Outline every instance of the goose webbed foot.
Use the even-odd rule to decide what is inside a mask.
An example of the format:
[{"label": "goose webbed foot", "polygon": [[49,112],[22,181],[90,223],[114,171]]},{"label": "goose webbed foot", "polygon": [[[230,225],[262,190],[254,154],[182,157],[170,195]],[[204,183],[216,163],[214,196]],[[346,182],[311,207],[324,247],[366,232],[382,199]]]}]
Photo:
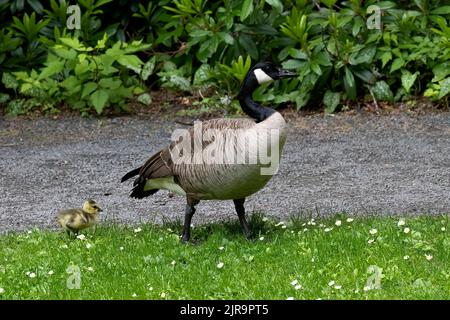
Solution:
[{"label": "goose webbed foot", "polygon": [[247,239],[250,240],[252,239],[252,234],[249,227],[248,222],[246,221],[244,204],[245,200],[245,198],[241,199],[237,199],[233,200],[234,202],[235,208],[238,216],[242,231]]}]

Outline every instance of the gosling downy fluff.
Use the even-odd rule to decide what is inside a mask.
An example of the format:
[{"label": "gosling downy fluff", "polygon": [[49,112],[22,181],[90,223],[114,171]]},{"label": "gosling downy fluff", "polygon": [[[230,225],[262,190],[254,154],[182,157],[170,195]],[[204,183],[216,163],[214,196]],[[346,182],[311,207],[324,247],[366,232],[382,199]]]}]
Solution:
[{"label": "gosling downy fluff", "polygon": [[57,215],[57,221],[62,228],[70,235],[72,233],[76,235],[79,231],[92,226],[98,222],[98,213],[102,211],[100,207],[94,200],[88,199],[84,203],[82,208],[69,209],[60,211]]}]

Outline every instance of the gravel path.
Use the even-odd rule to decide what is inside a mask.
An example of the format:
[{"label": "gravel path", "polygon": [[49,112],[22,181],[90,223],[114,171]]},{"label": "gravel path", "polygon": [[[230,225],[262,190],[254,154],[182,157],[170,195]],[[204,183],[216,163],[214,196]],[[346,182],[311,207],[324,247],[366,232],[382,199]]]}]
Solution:
[{"label": "gravel path", "polygon": [[[406,114],[385,116],[367,114],[326,117],[318,115],[291,120],[288,139],[283,155],[280,171],[263,190],[248,199],[246,205],[248,212],[259,211],[282,218],[298,213],[306,215],[329,215],[343,211],[353,215],[405,215],[450,213],[450,112],[415,117]],[[110,119],[90,119],[72,118],[61,120],[42,118],[31,120],[0,120],[0,232],[11,230],[25,230],[35,226],[47,228],[54,228],[54,215],[57,209],[80,206],[85,198],[92,197],[101,203],[105,209],[101,219],[131,224],[149,221],[160,222],[165,220],[183,218],[184,197],[169,198],[167,192],[159,192],[151,198],[140,200],[128,198],[131,183],[119,184],[120,177],[129,170],[141,164],[153,153],[167,144],[173,129],[184,126],[173,122],[134,117],[121,117]],[[202,201],[193,220],[194,224],[235,218],[232,201]]]}]

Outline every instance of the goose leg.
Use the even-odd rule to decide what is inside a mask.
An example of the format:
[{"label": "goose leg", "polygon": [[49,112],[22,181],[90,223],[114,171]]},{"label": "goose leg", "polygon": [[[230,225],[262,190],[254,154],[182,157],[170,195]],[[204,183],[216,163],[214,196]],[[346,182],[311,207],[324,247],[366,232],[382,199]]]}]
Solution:
[{"label": "goose leg", "polygon": [[240,223],[243,232],[247,239],[251,239],[251,234],[245,215],[245,210],[244,206],[245,198],[241,199],[237,199],[233,200],[234,202],[235,207]]},{"label": "goose leg", "polygon": [[189,241],[190,237],[190,229],[192,217],[196,211],[195,207],[199,202],[198,200],[194,200],[189,198],[187,198],[187,203],[185,211],[185,217],[184,224],[181,241],[185,243]]}]

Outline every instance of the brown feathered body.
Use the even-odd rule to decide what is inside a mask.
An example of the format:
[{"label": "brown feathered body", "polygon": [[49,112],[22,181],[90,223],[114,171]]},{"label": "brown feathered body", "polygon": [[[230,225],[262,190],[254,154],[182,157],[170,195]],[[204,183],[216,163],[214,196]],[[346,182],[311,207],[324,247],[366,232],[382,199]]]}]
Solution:
[{"label": "brown feathered body", "polygon": [[266,185],[278,168],[279,161],[286,137],[286,123],[280,113],[276,112],[260,123],[248,118],[238,119],[216,119],[194,124],[189,130],[175,132],[173,142],[167,147],[156,153],[141,167],[127,174],[122,180],[122,182],[137,174],[139,175],[135,181],[131,197],[142,198],[154,193],[160,189],[166,189],[193,199],[200,200],[216,199],[220,200],[244,198],[256,192]]}]

